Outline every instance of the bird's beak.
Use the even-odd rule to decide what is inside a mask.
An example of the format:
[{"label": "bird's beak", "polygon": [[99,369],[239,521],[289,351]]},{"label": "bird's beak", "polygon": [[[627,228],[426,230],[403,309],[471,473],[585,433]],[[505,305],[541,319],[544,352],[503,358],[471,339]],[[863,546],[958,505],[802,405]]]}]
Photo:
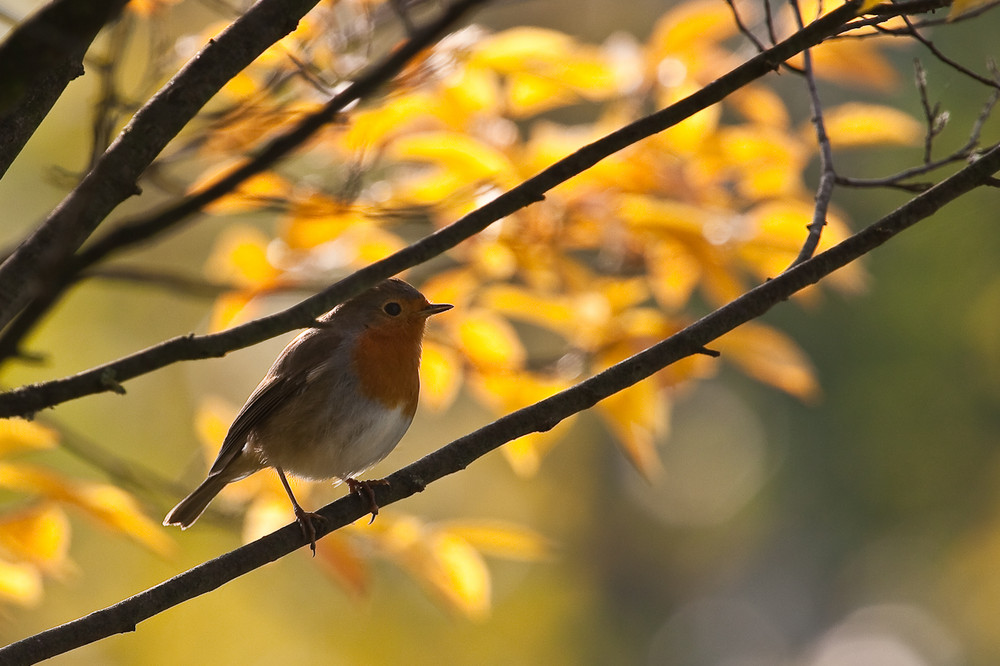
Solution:
[{"label": "bird's beak", "polygon": [[444,312],[453,308],[454,306],[450,304],[429,304],[419,312],[426,317],[427,317]]}]

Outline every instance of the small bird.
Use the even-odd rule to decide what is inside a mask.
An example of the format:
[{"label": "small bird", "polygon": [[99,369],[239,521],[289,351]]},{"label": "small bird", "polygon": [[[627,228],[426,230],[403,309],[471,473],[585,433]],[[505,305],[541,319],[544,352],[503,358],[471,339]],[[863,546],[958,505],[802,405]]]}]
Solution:
[{"label": "small bird", "polygon": [[452,309],[451,304],[432,304],[413,286],[399,279],[388,279],[321,316],[315,326],[300,334],[283,350],[234,420],[206,480],[167,514],[163,524],[190,527],[224,486],[270,466],[275,469],[290,499],[296,517],[315,555],[315,514],[302,510],[291,490],[285,472],[302,478],[316,480],[338,479],[347,483],[351,491],[367,498],[372,518],[379,512],[371,485],[385,481],[360,481],[355,478],[386,457],[394,449],[412,421],[418,400],[421,347],[427,317]]}]

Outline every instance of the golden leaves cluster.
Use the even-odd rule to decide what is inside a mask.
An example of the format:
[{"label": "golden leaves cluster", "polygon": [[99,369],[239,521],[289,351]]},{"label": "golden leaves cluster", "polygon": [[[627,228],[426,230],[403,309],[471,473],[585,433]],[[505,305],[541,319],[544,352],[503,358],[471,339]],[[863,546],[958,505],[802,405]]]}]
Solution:
[{"label": "golden leaves cluster", "polygon": [[[795,123],[780,95],[758,82],[664,132],[616,154],[550,192],[545,201],[513,214],[450,253],[451,262],[424,283],[430,298],[457,304],[454,314],[435,322],[424,358],[424,402],[435,409],[446,409],[464,385],[482,403],[498,413],[524,406],[618,361],[679,329],[689,321],[692,303],[722,304],[787,267],[799,250],[814,211],[802,174],[817,150],[808,122]],[[253,314],[245,308],[258,295],[311,273],[342,274],[405,246],[415,228],[444,226],[586,144],[644,113],[679,100],[739,63],[731,45],[739,33],[725,4],[694,0],[666,12],[643,45],[618,36],[602,45],[587,45],[554,30],[526,27],[491,33],[474,26],[449,37],[407,70],[387,96],[344,115],[343,120],[319,135],[300,159],[313,173],[294,179],[290,170],[262,174],[213,206],[213,213],[232,214],[267,208],[279,212],[274,238],[240,225],[221,237],[209,271],[241,286],[217,302],[216,328]],[[647,476],[657,469],[656,443],[669,426],[669,391],[683,381],[713,372],[714,362],[693,358],[601,405],[598,411],[630,460]],[[722,341],[729,357],[752,375],[806,399],[818,392],[805,356],[781,333],[757,324]],[[893,108],[851,104],[827,110],[828,131],[836,148],[915,141],[922,130],[914,120]],[[870,40],[850,42],[849,49],[865,49],[865,67],[842,68],[844,43],[835,41],[813,49],[818,75],[858,85],[891,87],[890,67]],[[265,89],[248,89],[239,116],[273,124],[252,129],[261,137],[299,117],[316,100],[307,90],[291,104],[287,94],[268,108]],[[530,475],[563,429],[527,437],[505,448],[515,470]],[[829,214],[821,250],[848,234],[841,214]],[[861,276],[852,268],[839,273],[832,282],[847,289],[859,286]],[[292,59],[272,56],[255,67],[299,67]],[[247,73],[258,81],[282,79],[275,71]]]},{"label": "golden leaves cluster", "polygon": [[5,500],[0,510],[0,602],[32,605],[41,599],[45,577],[62,578],[74,572],[74,566],[68,555],[72,527],[66,509],[71,508],[99,525],[130,538],[157,554],[168,555],[174,545],[156,523],[146,517],[137,501],[129,494],[113,485],[70,478],[41,465],[16,460],[20,456],[52,449],[59,445],[59,436],[54,430],[33,422],[20,419],[0,420],[0,484]]},{"label": "golden leaves cluster", "polygon": [[[512,214],[450,252],[421,286],[431,300],[456,304],[453,314],[432,321],[422,364],[423,403],[436,410],[448,409],[462,388],[498,415],[530,404],[636,353],[687,325],[699,308],[720,305],[786,268],[798,253],[813,215],[812,195],[802,175],[818,151],[809,122],[795,120],[778,92],[756,82],[674,127],[621,151],[548,193],[544,201]],[[658,21],[645,45],[620,35],[592,46],[553,30],[525,27],[492,33],[473,25],[444,40],[403,73],[384,97],[352,109],[315,137],[295,161],[251,180],[210,207],[215,215],[278,217],[272,236],[240,220],[220,237],[208,267],[209,276],[233,286],[216,304],[213,329],[256,315],[259,296],[294,284],[327,282],[404,247],[412,238],[448,224],[607,132],[690,94],[739,63],[737,29],[726,3],[692,0],[671,9]],[[212,165],[191,189],[205,187],[268,138],[318,107],[350,68],[352,54],[325,48],[322,26],[330,27],[331,8],[323,5],[288,38],[274,47],[219,96],[220,111],[199,147]],[[362,536],[351,531],[323,541],[323,559],[350,590],[364,588],[364,567],[350,544],[358,538],[380,542],[380,550],[468,614],[480,613],[484,587],[467,532],[388,515]],[[716,360],[690,358],[603,402],[596,412],[629,460],[648,478],[660,469],[656,446],[669,429],[671,394],[684,383],[714,373]],[[760,323],[742,328],[717,343],[724,356],[753,376],[806,400],[819,392],[808,359],[787,336]],[[825,110],[833,148],[912,143],[922,135],[917,122],[887,107],[853,104]],[[842,83],[886,89],[895,84],[894,71],[873,40],[840,40],[812,49],[816,75]],[[504,447],[515,471],[530,476],[569,427],[568,422],[546,433],[532,434]],[[849,230],[841,213],[829,213],[820,251],[845,237]],[[829,280],[838,288],[857,289],[863,277],[850,267]],[[266,523],[273,502],[251,511],[247,529]],[[789,15],[776,22],[786,34],[796,29]],[[749,22],[754,9],[738,5]]]}]

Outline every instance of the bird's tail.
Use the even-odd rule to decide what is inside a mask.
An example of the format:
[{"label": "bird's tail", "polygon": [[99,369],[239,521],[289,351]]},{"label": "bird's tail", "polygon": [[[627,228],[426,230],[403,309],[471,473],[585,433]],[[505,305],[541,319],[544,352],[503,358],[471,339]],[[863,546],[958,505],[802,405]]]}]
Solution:
[{"label": "bird's tail", "polygon": [[220,474],[211,474],[190,494],[180,502],[168,513],[163,522],[164,526],[177,525],[184,529],[190,527],[201,515],[209,504],[232,479]]}]

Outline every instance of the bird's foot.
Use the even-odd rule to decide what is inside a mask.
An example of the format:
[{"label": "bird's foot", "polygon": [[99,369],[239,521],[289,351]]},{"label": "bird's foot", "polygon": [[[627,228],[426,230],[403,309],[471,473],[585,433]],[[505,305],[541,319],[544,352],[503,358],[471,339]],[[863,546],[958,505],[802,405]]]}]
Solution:
[{"label": "bird's foot", "polygon": [[320,514],[306,511],[297,506],[294,507],[296,519],[305,537],[309,542],[313,558],[316,554],[316,528],[314,522],[325,522],[326,519]]},{"label": "bird's foot", "polygon": [[361,481],[351,478],[344,479],[351,492],[360,496],[363,501],[367,501],[367,507],[371,517],[369,524],[373,522],[379,511],[379,507],[376,501],[373,486],[379,485],[388,486],[389,482],[384,479],[367,480]]}]

